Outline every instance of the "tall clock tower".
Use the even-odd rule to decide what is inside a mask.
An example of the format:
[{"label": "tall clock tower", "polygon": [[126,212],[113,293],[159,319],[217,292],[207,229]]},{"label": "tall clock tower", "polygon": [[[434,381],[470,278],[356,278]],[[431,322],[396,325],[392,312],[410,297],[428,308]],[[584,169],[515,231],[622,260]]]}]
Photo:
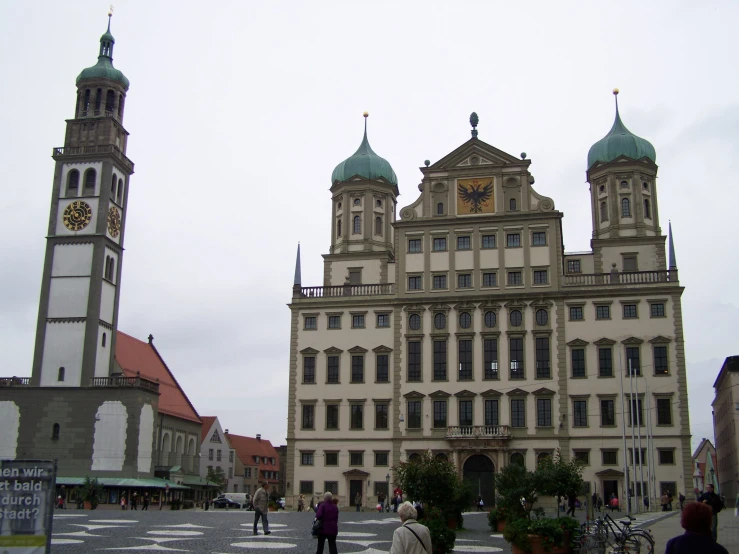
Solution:
[{"label": "tall clock tower", "polygon": [[116,339],[123,246],[130,177],[135,166],[126,156],[128,133],[123,126],[124,108],[129,81],[113,64],[114,37],[110,34],[110,18],[107,31],[101,37],[97,64],[81,71],[76,81],[77,91],[73,119],[67,120],[64,146],[52,151],[55,167],[32,372],[32,386],[87,387],[93,377],[108,377],[111,373]]}]

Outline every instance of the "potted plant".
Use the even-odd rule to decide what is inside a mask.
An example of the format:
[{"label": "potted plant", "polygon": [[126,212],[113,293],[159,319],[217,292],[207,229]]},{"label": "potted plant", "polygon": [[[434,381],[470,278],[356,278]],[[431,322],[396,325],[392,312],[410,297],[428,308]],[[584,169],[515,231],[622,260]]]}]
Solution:
[{"label": "potted plant", "polygon": [[501,533],[504,531],[507,521],[510,519],[511,515],[505,506],[497,505],[489,511],[488,520],[491,530]]},{"label": "potted plant", "polygon": [[528,517],[517,517],[512,519],[507,520],[503,534],[505,540],[511,544],[512,554],[532,553],[532,546],[529,535],[529,529],[531,521]]},{"label": "potted plant", "polygon": [[104,494],[103,486],[98,481],[96,477],[92,479],[87,475],[78,493],[78,498],[82,498],[84,509],[89,510],[95,509],[98,505]]},{"label": "potted plant", "polygon": [[422,523],[427,526],[432,540],[433,550],[432,554],[447,554],[453,550],[456,538],[456,534],[454,530],[449,527],[447,519],[443,511],[436,508],[431,508],[426,512]]},{"label": "potted plant", "polygon": [[278,510],[278,506],[276,501],[272,500],[270,500],[268,504],[268,511],[270,512],[274,512]]}]

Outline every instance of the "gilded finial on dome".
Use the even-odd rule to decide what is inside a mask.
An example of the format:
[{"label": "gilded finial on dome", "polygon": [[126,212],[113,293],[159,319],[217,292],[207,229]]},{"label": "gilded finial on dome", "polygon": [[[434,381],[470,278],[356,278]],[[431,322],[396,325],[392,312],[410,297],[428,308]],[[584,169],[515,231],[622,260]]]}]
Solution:
[{"label": "gilded finial on dome", "polygon": [[613,94],[617,96],[619,94],[619,90],[618,88],[614,88],[613,90]]},{"label": "gilded finial on dome", "polygon": [[366,118],[368,118],[369,114],[367,111],[364,111],[363,113],[363,117]]}]

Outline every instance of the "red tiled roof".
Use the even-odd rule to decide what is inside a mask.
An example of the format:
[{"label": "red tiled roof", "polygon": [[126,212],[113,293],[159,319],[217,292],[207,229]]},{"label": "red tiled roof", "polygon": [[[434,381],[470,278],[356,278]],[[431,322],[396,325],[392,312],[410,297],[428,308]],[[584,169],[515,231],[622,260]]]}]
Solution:
[{"label": "red tiled roof", "polygon": [[217,417],[215,416],[200,416],[203,425],[201,429],[201,442],[204,442],[206,437]]},{"label": "red tiled roof", "polygon": [[158,412],[198,423],[202,422],[196,411],[152,343],[143,342],[122,332],[117,331],[115,358],[125,375],[133,377],[140,371],[140,376],[153,381],[159,381],[159,390],[160,394]]},{"label": "red tiled roof", "polygon": [[[258,465],[260,473],[259,479],[264,479],[264,471],[269,471],[280,472],[280,459],[279,455],[269,440],[263,439],[259,439],[232,434],[228,434],[227,437],[230,443],[245,466],[251,466]],[[262,459],[265,458],[275,458],[275,464],[264,463]],[[257,465],[254,461],[254,456],[258,456],[261,459]],[[265,479],[271,483],[277,483],[279,479]]]}]

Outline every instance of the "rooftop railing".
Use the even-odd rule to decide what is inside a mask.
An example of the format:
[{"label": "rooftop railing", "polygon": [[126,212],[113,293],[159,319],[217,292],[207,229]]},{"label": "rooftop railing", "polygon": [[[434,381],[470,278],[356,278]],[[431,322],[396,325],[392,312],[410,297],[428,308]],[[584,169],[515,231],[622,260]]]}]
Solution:
[{"label": "rooftop railing", "polygon": [[91,379],[90,387],[125,387],[140,388],[158,393],[159,389],[159,383],[139,376],[138,375],[133,377],[120,376],[106,377],[95,377]]},{"label": "rooftop railing", "polygon": [[68,147],[58,147],[53,149],[52,156],[55,160],[76,157],[83,157],[93,155],[110,154],[131,171],[133,171],[134,165],[132,161],[128,159],[118,147],[112,144],[106,145],[99,145]]},{"label": "rooftop railing", "polygon": [[28,386],[30,385],[31,377],[2,377],[0,380],[0,387]]},{"label": "rooftop railing", "polygon": [[473,439],[478,438],[482,439],[489,438],[510,438],[510,432],[507,425],[484,425],[482,426],[450,426],[447,430],[446,439]]},{"label": "rooftop railing", "polygon": [[395,284],[369,284],[351,285],[350,284],[335,286],[326,286],[304,287],[296,286],[294,290],[294,298],[321,298],[371,296],[391,295],[395,293]]},{"label": "rooftop railing", "polygon": [[640,271],[636,272],[625,272],[613,271],[609,273],[589,274],[565,274],[563,277],[563,286],[601,286],[655,284],[678,284],[678,272],[676,268],[669,270]]}]

